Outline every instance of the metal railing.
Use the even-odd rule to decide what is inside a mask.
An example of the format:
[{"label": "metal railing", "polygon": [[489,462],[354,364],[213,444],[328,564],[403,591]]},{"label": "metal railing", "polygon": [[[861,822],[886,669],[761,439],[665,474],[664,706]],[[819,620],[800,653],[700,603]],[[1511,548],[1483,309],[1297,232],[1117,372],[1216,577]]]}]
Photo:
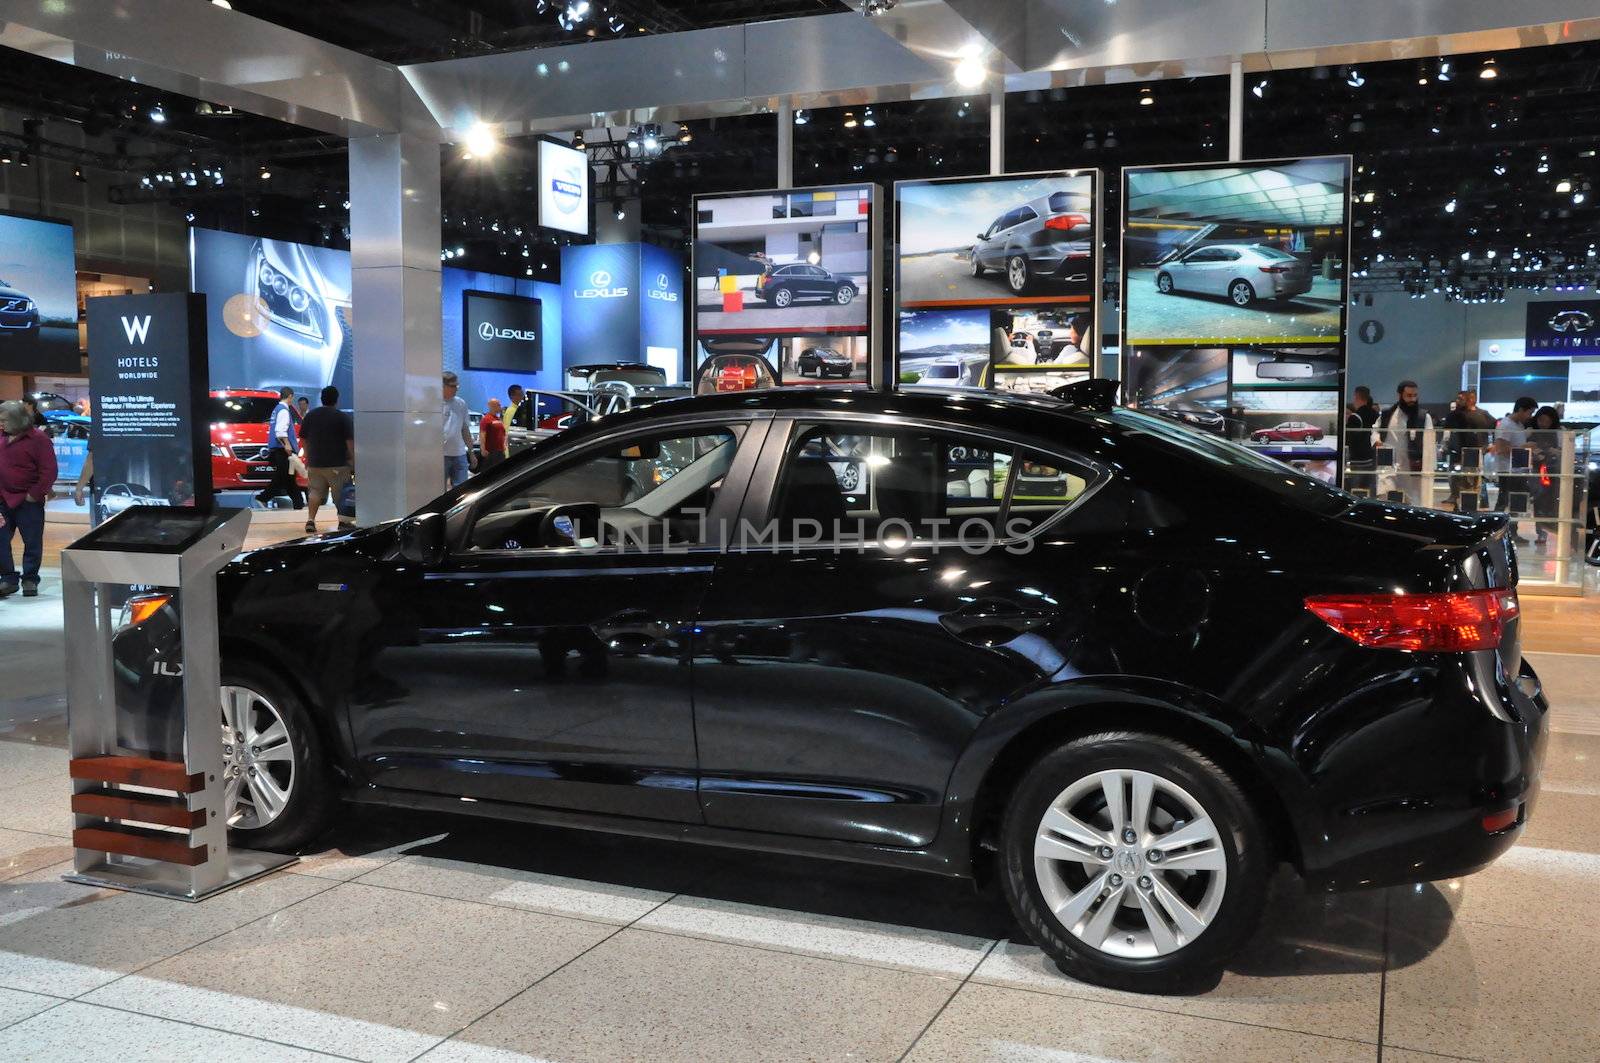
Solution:
[{"label": "metal railing", "polygon": [[1344,486],[1353,493],[1439,510],[1469,514],[1503,512],[1512,517],[1522,583],[1529,590],[1557,594],[1583,594],[1587,530],[1593,526],[1589,483],[1595,474],[1589,429],[1529,429],[1511,433],[1493,429],[1401,429],[1393,430],[1346,430]]}]

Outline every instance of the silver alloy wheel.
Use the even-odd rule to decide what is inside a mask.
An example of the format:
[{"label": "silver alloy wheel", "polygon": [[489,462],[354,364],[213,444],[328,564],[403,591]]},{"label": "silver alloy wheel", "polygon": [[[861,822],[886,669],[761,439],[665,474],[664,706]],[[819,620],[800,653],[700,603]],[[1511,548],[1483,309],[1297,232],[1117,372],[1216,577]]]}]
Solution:
[{"label": "silver alloy wheel", "polygon": [[791,291],[786,288],[780,288],[774,294],[773,303],[779,308],[785,308],[789,306],[792,301],[793,296]]},{"label": "silver alloy wheel", "polygon": [[268,697],[245,686],[225,685],[221,691],[222,727],[225,777],[224,812],[228,828],[250,830],[267,826],[281,814],[292,794],[295,780],[294,748],[282,714]]},{"label": "silver alloy wheel", "polygon": [[1253,291],[1248,282],[1244,281],[1237,281],[1230,287],[1230,294],[1233,302],[1240,307],[1247,306],[1253,301]]},{"label": "silver alloy wheel", "polygon": [[1216,916],[1226,892],[1227,863],[1218,827],[1196,799],[1176,783],[1149,772],[1125,769],[1097,772],[1073,782],[1046,808],[1036,833],[1033,866],[1043,899],[1061,925],[1091,948],[1125,959],[1168,955],[1195,941]]},{"label": "silver alloy wheel", "polygon": [[849,305],[853,300],[855,296],[855,290],[847,286],[843,286],[836,290],[835,299],[838,305]]},{"label": "silver alloy wheel", "polygon": [[1026,259],[1022,256],[1018,255],[1011,257],[1008,261],[1008,279],[1010,286],[1014,293],[1020,293],[1026,288],[1028,277]]}]

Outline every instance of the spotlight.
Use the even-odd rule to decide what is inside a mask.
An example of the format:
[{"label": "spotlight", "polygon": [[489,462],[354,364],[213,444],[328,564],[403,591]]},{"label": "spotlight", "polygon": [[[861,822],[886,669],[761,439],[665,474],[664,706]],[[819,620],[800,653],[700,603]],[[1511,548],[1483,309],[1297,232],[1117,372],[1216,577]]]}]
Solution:
[{"label": "spotlight", "polygon": [[867,107],[864,111],[862,125],[867,128],[871,128],[876,126],[876,121],[871,107]]},{"label": "spotlight", "polygon": [[1119,145],[1119,141],[1113,130],[1108,130],[1103,142],[1103,146],[1108,150],[1116,149]]},{"label": "spotlight", "polygon": [[810,120],[809,112],[805,109],[799,109],[794,112],[794,125],[801,126],[808,124]]},{"label": "spotlight", "polygon": [[1456,210],[1458,202],[1453,198],[1445,204],[1444,211],[1449,214],[1453,214]]},{"label": "spotlight", "polygon": [[571,144],[574,149],[579,150],[586,150],[586,141],[582,130],[577,130],[574,135]]},{"label": "spotlight", "polygon": [[624,32],[626,28],[626,22],[620,14],[614,13],[608,13],[606,23],[607,29],[614,34],[620,34]]},{"label": "spotlight", "polygon": [[1381,238],[1383,234],[1383,230],[1380,228],[1373,228],[1370,235],[1375,239]]},{"label": "spotlight", "polygon": [[626,219],[626,211],[625,207],[621,201],[617,201],[613,204],[615,220],[622,221]]},{"label": "spotlight", "polygon": [[1347,75],[1346,80],[1346,84],[1353,88],[1361,88],[1365,83],[1365,78],[1360,73],[1358,69],[1352,68]]},{"label": "spotlight", "polygon": [[679,144],[687,144],[693,142],[693,132],[687,124],[679,123],[678,130],[677,140]]},{"label": "spotlight", "polygon": [[975,49],[969,49],[955,65],[954,74],[956,82],[962,87],[973,88],[981,86],[987,78],[988,74],[987,68]]},{"label": "spotlight", "polygon": [[1094,132],[1090,130],[1086,132],[1082,147],[1084,151],[1094,151],[1098,146]]},{"label": "spotlight", "polygon": [[263,164],[260,169],[258,176],[260,180],[266,181],[271,179],[272,173],[270,169],[267,165]]},{"label": "spotlight", "polygon": [[1148,86],[1140,89],[1139,105],[1144,106],[1154,105],[1155,101],[1152,91]]},{"label": "spotlight", "polygon": [[492,156],[498,149],[498,138],[493,128],[481,121],[477,121],[467,131],[462,141],[468,157],[485,158]]},{"label": "spotlight", "polygon": [[1586,199],[1586,194],[1580,191],[1573,194],[1572,199],[1573,204],[1576,205],[1582,204]]},{"label": "spotlight", "polygon": [[1252,94],[1259,98],[1264,98],[1267,92],[1269,83],[1267,79],[1264,78],[1251,88]]},{"label": "spotlight", "polygon": [[1498,73],[1495,61],[1492,57],[1485,61],[1479,73],[1480,79],[1493,79],[1497,77]]},{"label": "spotlight", "polygon": [[886,13],[895,7],[899,0],[863,0],[861,7],[862,13],[865,17],[872,18]]},{"label": "spotlight", "polygon": [[843,123],[844,128],[853,129],[857,127],[859,123],[853,111],[846,111]]},{"label": "spotlight", "polygon": [[75,167],[73,170],[73,176],[74,180],[80,183],[86,183],[86,178],[81,168]]},{"label": "spotlight", "polygon": [[1436,76],[1439,81],[1444,82],[1450,81],[1452,77],[1451,65],[1449,60],[1441,59],[1439,63],[1438,71]]},{"label": "spotlight", "polygon": [[167,116],[162,105],[158,103],[151,107],[148,113],[148,117],[153,123],[160,124],[164,124],[167,120]]},{"label": "spotlight", "polygon": [[1556,184],[1555,189],[1556,193],[1567,193],[1571,191],[1572,186],[1570,180],[1563,179]]}]

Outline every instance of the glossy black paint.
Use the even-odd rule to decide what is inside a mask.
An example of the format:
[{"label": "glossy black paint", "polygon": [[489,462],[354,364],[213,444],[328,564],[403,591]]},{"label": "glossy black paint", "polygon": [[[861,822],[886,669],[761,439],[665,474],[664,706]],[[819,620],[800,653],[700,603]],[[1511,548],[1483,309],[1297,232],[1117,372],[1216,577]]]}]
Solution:
[{"label": "glossy black paint", "polygon": [[608,417],[543,442],[431,504],[458,543],[481,497],[580,447],[678,424],[745,424],[744,443],[719,495],[720,516],[764,517],[793,424],[825,420],[926,425],[1029,446],[1103,471],[1099,485],[1023,553],[806,549],[741,553],[719,543],[673,555],[451,554],[434,566],[402,559],[395,525],[253,552],[221,575],[224,653],[274,661],[308,700],[356,798],[969,874],[1014,779],[1031,758],[1067,736],[1112,728],[1166,730],[1199,745],[1239,779],[1277,831],[1284,855],[1316,882],[1338,887],[1442,877],[1479,867],[1510,845],[1521,828],[1485,835],[1484,813],[1532,804],[1548,724],[1536,677],[1522,661],[1514,623],[1499,651],[1444,655],[1362,650],[1304,609],[1308,594],[1509,585],[1515,573],[1503,517],[1457,517],[1354,499],[1285,474],[1236,473],[1195,456],[1182,430],[1136,414],[1073,411],[1055,400],[854,391],[716,395]]}]

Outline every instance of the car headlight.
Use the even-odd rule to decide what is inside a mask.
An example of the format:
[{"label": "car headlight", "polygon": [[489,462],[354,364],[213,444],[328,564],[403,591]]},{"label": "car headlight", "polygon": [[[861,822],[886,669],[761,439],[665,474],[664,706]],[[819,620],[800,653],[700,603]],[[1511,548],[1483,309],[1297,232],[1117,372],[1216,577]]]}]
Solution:
[{"label": "car headlight", "polygon": [[228,453],[223,446],[214,444],[211,448],[212,456],[228,458]]},{"label": "car headlight", "polygon": [[322,325],[323,311],[321,300],[295,278],[266,260],[265,252],[258,249],[256,256],[256,268],[257,294],[272,321],[320,340],[324,335]]}]

